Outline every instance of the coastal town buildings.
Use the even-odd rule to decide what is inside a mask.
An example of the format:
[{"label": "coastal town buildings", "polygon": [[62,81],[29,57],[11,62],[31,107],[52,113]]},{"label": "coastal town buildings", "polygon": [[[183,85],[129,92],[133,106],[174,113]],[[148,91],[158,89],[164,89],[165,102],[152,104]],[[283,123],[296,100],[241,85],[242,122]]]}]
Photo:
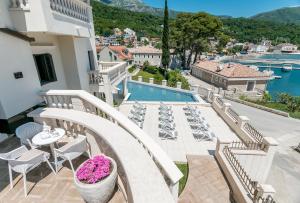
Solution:
[{"label": "coastal town buildings", "polygon": [[281,44],[280,44],[275,47],[275,51],[278,50],[276,51],[281,51],[283,53],[290,53],[297,52],[298,46],[293,44],[287,43],[283,43]]}]

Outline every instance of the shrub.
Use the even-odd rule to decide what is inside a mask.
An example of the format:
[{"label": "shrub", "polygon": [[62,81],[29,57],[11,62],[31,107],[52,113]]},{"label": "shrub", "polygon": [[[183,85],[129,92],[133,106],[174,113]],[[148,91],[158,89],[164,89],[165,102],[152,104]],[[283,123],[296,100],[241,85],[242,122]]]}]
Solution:
[{"label": "shrub", "polygon": [[188,89],[186,90],[190,89],[190,86],[187,79],[183,77],[179,71],[177,70],[173,71],[169,71],[167,75],[168,85],[168,86],[172,87],[176,87],[177,83],[177,82],[181,82],[182,84],[182,89]]},{"label": "shrub", "polygon": [[272,99],[271,94],[270,96],[269,92],[265,92],[262,98],[262,102],[266,103],[271,101]]},{"label": "shrub", "polygon": [[128,69],[128,72],[131,73],[135,71],[136,69],[136,65],[134,65]]},{"label": "shrub", "polygon": [[158,68],[154,66],[146,66],[144,67],[144,71],[145,71],[149,73],[154,74],[158,73]]},{"label": "shrub", "polygon": [[279,94],[278,95],[278,102],[283,104],[287,104],[292,101],[293,97],[290,95],[286,93],[281,93]]}]

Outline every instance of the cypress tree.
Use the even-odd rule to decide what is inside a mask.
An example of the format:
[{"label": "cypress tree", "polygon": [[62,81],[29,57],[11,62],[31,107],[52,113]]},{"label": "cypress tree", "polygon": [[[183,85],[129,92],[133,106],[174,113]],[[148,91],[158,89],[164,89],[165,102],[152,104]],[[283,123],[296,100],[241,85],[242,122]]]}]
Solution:
[{"label": "cypress tree", "polygon": [[169,41],[169,18],[168,7],[167,0],[165,0],[164,18],[163,30],[162,43],[162,65],[165,70],[165,74],[166,74],[170,61]]}]

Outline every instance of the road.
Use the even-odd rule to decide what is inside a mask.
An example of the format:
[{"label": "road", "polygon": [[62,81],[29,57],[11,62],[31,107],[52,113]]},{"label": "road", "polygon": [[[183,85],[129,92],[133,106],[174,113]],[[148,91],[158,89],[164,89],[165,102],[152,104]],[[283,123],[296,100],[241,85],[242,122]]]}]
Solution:
[{"label": "road", "polygon": [[251,124],[255,127],[265,136],[273,137],[279,142],[279,146],[275,155],[269,176],[266,183],[273,185],[276,191],[276,197],[277,202],[292,203],[300,203],[300,153],[296,152],[292,147],[298,145],[300,141],[300,120],[289,118],[284,117],[264,111],[254,108],[238,103],[230,101],[225,101],[232,104],[233,109],[239,113],[239,115],[247,116],[250,120]]}]

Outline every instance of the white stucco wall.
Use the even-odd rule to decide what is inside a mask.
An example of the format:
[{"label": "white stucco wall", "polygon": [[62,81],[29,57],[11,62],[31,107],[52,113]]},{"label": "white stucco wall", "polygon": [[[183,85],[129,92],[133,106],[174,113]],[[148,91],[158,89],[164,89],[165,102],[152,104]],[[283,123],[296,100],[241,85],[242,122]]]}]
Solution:
[{"label": "white stucco wall", "polygon": [[[0,102],[1,102],[3,111],[0,115],[0,119],[7,119],[37,104],[41,101],[37,94],[40,90],[40,83],[29,43],[20,39],[11,36],[0,32],[0,59],[1,63],[0,68]],[[14,79],[14,72],[22,72],[24,77],[20,79]]]},{"label": "white stucco wall", "polygon": [[57,89],[67,89],[66,81],[65,77],[64,68],[62,61],[62,59],[59,47],[59,43],[58,38],[54,35],[47,34],[41,33],[37,33],[35,34],[30,34],[30,36],[35,38],[34,46],[31,46],[32,52],[32,54],[44,54],[48,53],[52,55],[53,62],[57,79],[57,81],[53,82],[47,84],[42,86],[42,90]]},{"label": "white stucco wall", "polygon": [[10,16],[8,8],[10,4],[10,0],[1,0],[0,3],[0,28],[13,28],[13,26]]},{"label": "white stucco wall", "polygon": [[74,45],[78,70],[80,83],[82,91],[83,90],[90,91],[89,86],[89,81],[88,72],[90,69],[90,64],[89,60],[88,51],[93,51],[94,57],[95,68],[97,68],[96,56],[95,43],[93,38],[76,38],[75,36],[74,41]]},{"label": "white stucco wall", "polygon": [[133,59],[134,63],[134,64],[141,65],[145,64],[143,63],[147,61],[151,64],[150,65],[156,66],[160,66],[161,64],[161,55],[163,54],[154,54],[150,53],[138,54],[134,53],[133,55],[134,61]]}]

